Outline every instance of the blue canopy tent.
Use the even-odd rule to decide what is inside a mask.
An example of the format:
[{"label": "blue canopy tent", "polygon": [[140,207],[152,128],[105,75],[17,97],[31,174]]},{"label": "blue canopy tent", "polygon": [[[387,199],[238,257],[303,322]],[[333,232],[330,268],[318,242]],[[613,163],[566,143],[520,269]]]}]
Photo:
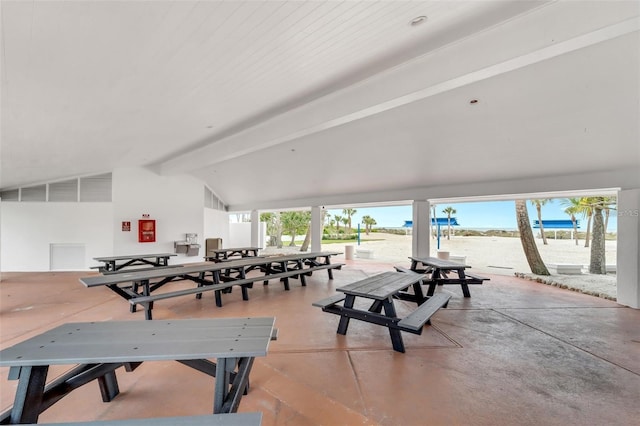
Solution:
[{"label": "blue canopy tent", "polygon": [[[542,220],[542,224],[544,229],[554,230],[554,239],[557,239],[557,230],[571,230],[571,239],[574,239],[573,230],[574,228],[572,220],[564,220]],[[540,220],[534,220],[533,229],[540,229]],[[576,220],[576,227],[580,227],[579,221],[580,220]]]},{"label": "blue canopy tent", "polygon": [[[440,249],[440,239],[441,231],[440,233],[441,226],[448,226],[449,224],[452,226],[460,226],[455,217],[451,217],[450,219],[446,218],[431,218],[431,224],[437,226],[437,248]],[[412,220],[409,220],[404,223],[403,228],[412,228]],[[544,226],[544,220],[543,223]]]}]

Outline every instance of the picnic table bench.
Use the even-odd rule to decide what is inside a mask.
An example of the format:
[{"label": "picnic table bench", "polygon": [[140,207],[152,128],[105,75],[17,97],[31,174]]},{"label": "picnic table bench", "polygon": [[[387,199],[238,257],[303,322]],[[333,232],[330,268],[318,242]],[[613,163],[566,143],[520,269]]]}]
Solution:
[{"label": "picnic table bench", "polygon": [[[419,274],[411,274],[396,272],[384,272],[347,285],[336,289],[343,294],[337,294],[313,303],[313,306],[320,307],[323,311],[339,315],[340,319],[337,331],[338,334],[346,335],[350,319],[355,319],[387,327],[391,338],[393,349],[399,352],[405,352],[401,331],[421,335],[424,324],[430,324],[430,317],[442,307],[446,307],[451,295],[445,292],[429,297],[423,295],[421,284],[423,276]],[[395,297],[414,302],[419,306],[404,318],[398,318],[394,304]],[[361,309],[354,307],[357,297],[374,300],[368,310]],[[405,292],[410,286],[413,290],[413,294]]]},{"label": "picnic table bench", "polygon": [[[416,257],[410,257],[411,261],[411,266],[408,271],[406,268],[396,266],[395,269],[399,272],[413,272],[426,275],[424,283],[429,285],[427,296],[432,296],[435,292],[436,286],[441,285],[459,285],[461,286],[464,297],[471,297],[468,285],[481,284],[485,281],[489,280],[489,278],[466,272],[470,266],[461,263],[448,260],[431,257],[420,258]],[[452,272],[456,273],[457,277],[448,277]]]},{"label": "picnic table bench", "polygon": [[240,413],[218,414],[171,417],[107,420],[78,422],[46,423],[52,426],[174,426],[178,425],[183,426],[260,426],[262,422],[262,413],[257,412],[251,413]]},{"label": "picnic table bench", "polygon": [[144,254],[124,255],[101,257],[96,257],[93,259],[104,264],[97,266],[92,266],[91,269],[97,269],[103,273],[116,272],[137,265],[149,265],[153,267],[168,267],[168,261],[170,257],[177,256],[175,253],[159,253],[155,254]]},{"label": "picnic table bench", "polygon": [[[13,406],[0,415],[0,423],[36,423],[40,414],[72,391],[97,379],[103,401],[110,402],[120,393],[115,370],[121,367],[132,373],[142,362],[174,360],[214,378],[213,413],[236,413],[243,394],[248,390],[249,376],[255,357],[265,356],[274,332],[274,317],[259,318],[234,318],[192,319],[161,321],[114,321],[65,324],[0,351],[0,367],[10,367],[8,380],[19,380]],[[70,370],[47,383],[47,374],[51,365],[76,365]]]}]

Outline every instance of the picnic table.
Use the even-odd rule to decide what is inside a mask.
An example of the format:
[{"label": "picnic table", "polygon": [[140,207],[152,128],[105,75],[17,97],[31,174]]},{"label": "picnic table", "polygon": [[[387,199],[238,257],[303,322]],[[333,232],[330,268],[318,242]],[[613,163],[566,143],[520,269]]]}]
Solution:
[{"label": "picnic table", "polygon": [[[72,391],[97,379],[104,403],[113,400],[119,393],[116,371],[120,366],[130,373],[144,362],[174,360],[214,378],[213,413],[235,413],[248,386],[249,375],[256,356],[266,356],[270,340],[274,334],[274,317],[258,318],[235,318],[191,319],[163,321],[119,321],[72,323],[62,325],[0,351],[0,367],[10,367],[8,380],[19,380],[13,406],[0,415],[0,424],[36,423],[40,414]],[[55,365],[76,365],[67,372],[47,382],[49,367]]]},{"label": "picnic table", "polygon": [[152,267],[167,267],[169,258],[177,255],[174,253],[159,253],[155,254],[146,254],[124,255],[104,257],[96,257],[93,259],[104,264],[96,267],[101,273],[113,273],[132,266],[143,265],[149,265]]},{"label": "picnic table", "polygon": [[[426,257],[422,258],[416,257],[410,257],[411,261],[411,265],[410,270],[417,273],[431,275],[426,281],[429,285],[427,296],[433,295],[437,285],[459,285],[461,286],[464,297],[471,297],[468,284],[481,284],[490,278],[464,272],[471,266],[461,263],[443,259],[431,257]],[[452,272],[456,274],[456,277],[448,277]],[[395,267],[401,272],[402,268]]]},{"label": "picnic table", "polygon": [[[293,255],[268,257],[250,257],[224,262],[189,265],[177,265],[173,267],[125,271],[121,273],[80,278],[80,282],[87,287],[95,287],[106,286],[131,304],[131,311],[135,312],[138,303],[145,308],[145,319],[152,319],[153,301],[192,294],[200,298],[203,292],[214,291],[217,306],[222,307],[222,294],[230,291],[232,287],[237,286],[241,288],[243,300],[248,300],[248,290],[255,282],[276,279],[284,280],[285,290],[289,290],[288,278],[298,278],[302,281],[315,270],[326,269],[330,271],[329,275],[332,279],[331,269],[340,269],[343,264],[330,263],[330,258],[335,252],[318,252],[316,253],[302,253]],[[194,288],[178,290],[156,294],[152,293],[172,281],[190,280],[198,285]],[[288,263],[291,258],[298,259],[298,268],[289,268]],[[247,277],[248,272],[254,270],[261,272]],[[285,264],[284,268],[275,266]]]},{"label": "picnic table", "polygon": [[[323,311],[339,315],[340,319],[337,331],[338,334],[346,335],[350,319],[355,319],[374,324],[388,327],[394,351],[405,353],[405,349],[401,331],[409,332],[415,334],[421,334],[424,324],[430,324],[430,317],[439,309],[446,306],[451,295],[443,292],[430,297],[425,297],[422,291],[421,282],[424,277],[416,273],[384,272],[347,285],[336,289],[341,293],[313,303],[313,306],[321,307]],[[394,303],[395,298],[411,301],[417,303],[417,308],[404,318],[398,318]],[[373,302],[367,310],[355,306],[357,297]],[[406,291],[409,287],[413,288],[413,294]]]},{"label": "picnic table", "polygon": [[[331,264],[331,257],[337,255],[341,254],[341,252],[330,252],[313,252],[307,253],[305,252],[282,255],[270,256],[265,258],[264,272],[266,277],[273,274],[284,273],[288,273],[296,271],[300,271],[300,273],[291,277],[300,279],[302,286],[306,286],[306,281],[305,277],[312,275],[313,271],[326,269],[328,273],[329,279],[333,279],[333,269],[341,269],[342,264]],[[285,290],[289,290],[288,276],[282,279]],[[264,285],[269,283],[265,280]]]},{"label": "picnic table", "polygon": [[[205,261],[221,262],[229,260],[231,258],[238,257],[242,258],[247,257],[257,257],[260,249],[259,247],[239,247],[237,248],[211,249],[207,251],[207,256],[205,256]],[[213,253],[213,255],[209,255],[209,253]]]}]

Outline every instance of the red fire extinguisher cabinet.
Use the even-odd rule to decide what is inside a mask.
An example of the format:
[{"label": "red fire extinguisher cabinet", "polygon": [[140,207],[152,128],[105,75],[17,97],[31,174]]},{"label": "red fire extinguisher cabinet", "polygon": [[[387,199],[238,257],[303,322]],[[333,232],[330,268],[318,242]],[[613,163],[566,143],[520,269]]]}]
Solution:
[{"label": "red fire extinguisher cabinet", "polygon": [[138,230],[139,242],[143,243],[148,242],[156,242],[156,225],[155,220],[138,220]]}]

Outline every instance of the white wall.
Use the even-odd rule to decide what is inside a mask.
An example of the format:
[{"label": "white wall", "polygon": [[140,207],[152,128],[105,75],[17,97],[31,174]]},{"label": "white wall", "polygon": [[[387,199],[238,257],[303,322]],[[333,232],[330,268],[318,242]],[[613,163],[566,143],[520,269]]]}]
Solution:
[{"label": "white wall", "polygon": [[112,226],[113,208],[112,203],[65,203],[43,202],[2,202],[0,206],[1,210],[0,236],[2,249],[0,263],[4,271],[50,271],[50,244],[85,244],[85,264],[87,268],[97,263],[91,258],[102,255],[110,255],[113,251]]},{"label": "white wall", "polygon": [[[114,232],[113,254],[164,253],[175,252],[174,241],[184,241],[186,233],[198,233],[198,241],[201,245],[200,252],[195,256],[180,254],[170,260],[170,264],[179,263],[201,262],[204,255],[204,184],[195,178],[186,176],[161,176],[147,169],[141,168],[114,169],[112,176],[114,211],[112,225]],[[149,214],[149,219],[156,219],[156,242],[146,243],[138,243],[138,220],[143,219],[143,214]],[[122,221],[131,221],[131,232],[120,231]]]},{"label": "white wall", "polygon": [[[179,255],[171,259],[170,263],[201,262],[204,255],[204,238],[218,236],[229,241],[228,213],[204,208],[204,184],[195,178],[182,176],[160,176],[144,168],[116,169],[112,174],[112,202],[96,203],[4,202],[0,203],[0,248],[0,264],[3,271],[19,271],[30,272],[50,270],[50,244],[85,244],[85,269],[96,264],[93,257],[144,253],[175,252],[174,241],[184,241],[186,233],[197,233],[201,248],[197,256]],[[155,243],[138,243],[138,221],[144,213],[157,221],[157,237]],[[131,232],[122,231],[122,221],[131,221]]]},{"label": "white wall", "polygon": [[223,244],[229,241],[229,213],[222,211],[208,208],[204,208],[204,229],[203,238],[199,241],[204,246],[206,238],[222,238]]},{"label": "white wall", "polygon": [[[229,241],[223,241],[223,248],[244,247],[252,247],[251,222],[241,222],[239,223],[229,223]],[[264,249],[265,248],[266,234],[266,223],[260,222],[259,230],[258,247]]]}]

